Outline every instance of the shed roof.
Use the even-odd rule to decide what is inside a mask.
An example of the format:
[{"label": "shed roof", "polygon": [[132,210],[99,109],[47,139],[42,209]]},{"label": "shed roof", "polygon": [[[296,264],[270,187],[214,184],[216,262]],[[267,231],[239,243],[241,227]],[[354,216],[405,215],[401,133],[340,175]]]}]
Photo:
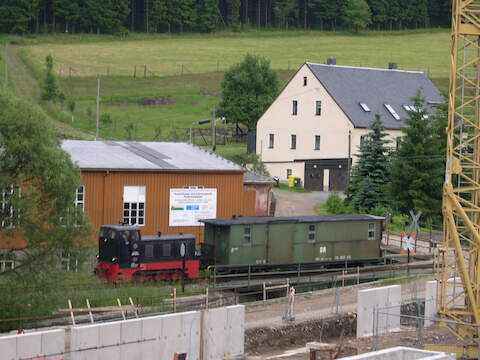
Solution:
[{"label": "shed roof", "polygon": [[263,183],[267,184],[274,183],[276,182],[270,177],[265,176],[252,172],[248,171],[244,173],[244,183]]},{"label": "shed roof", "polygon": [[170,142],[133,142],[111,141],[94,141],[66,140],[61,144],[62,149],[70,154],[71,158],[82,169],[138,170],[210,170],[233,171],[245,171],[242,167],[221,157],[188,143]]},{"label": "shed roof", "polygon": [[260,217],[255,216],[247,217],[225,218],[210,219],[198,220],[202,223],[220,226],[241,225],[276,223],[290,223],[294,222],[299,223],[328,222],[362,221],[375,220],[383,220],[383,217],[361,214],[346,214],[344,215],[336,215],[314,216],[302,216],[280,217]]},{"label": "shed roof", "polygon": [[[391,106],[401,119],[408,118],[408,114],[403,105],[413,105],[412,98],[417,95],[417,91],[421,89],[421,96],[425,98],[427,111],[432,113],[432,107],[443,101],[443,97],[437,88],[423,72],[419,72],[391,69],[366,68],[358,67],[305,63],[351,121],[355,127],[367,128],[374,119],[376,112],[380,114],[382,121],[387,129],[399,129],[404,126],[403,120],[396,120],[386,107],[386,104]],[[370,110],[365,112],[360,103],[366,104]]]}]

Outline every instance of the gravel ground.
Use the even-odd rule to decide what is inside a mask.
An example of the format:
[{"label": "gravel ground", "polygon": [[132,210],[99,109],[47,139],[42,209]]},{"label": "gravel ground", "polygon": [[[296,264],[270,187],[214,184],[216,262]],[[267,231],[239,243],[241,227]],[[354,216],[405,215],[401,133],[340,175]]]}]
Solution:
[{"label": "gravel ground", "polygon": [[317,215],[315,212],[315,206],[320,203],[326,202],[331,193],[329,192],[321,192],[317,191],[309,193],[298,193],[285,190],[281,190],[274,187],[273,191],[277,200],[275,214],[275,216],[308,216]]}]

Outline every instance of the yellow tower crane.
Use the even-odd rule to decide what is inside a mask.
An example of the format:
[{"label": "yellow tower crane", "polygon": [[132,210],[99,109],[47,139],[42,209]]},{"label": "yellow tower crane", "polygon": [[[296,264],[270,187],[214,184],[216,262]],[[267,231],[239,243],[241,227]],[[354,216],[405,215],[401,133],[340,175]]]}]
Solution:
[{"label": "yellow tower crane", "polygon": [[460,341],[454,345],[436,345],[434,349],[455,352],[458,357],[471,358],[480,358],[480,199],[480,22],[480,0],[453,0],[452,24],[451,71],[449,87],[449,105],[447,135],[447,155],[443,202],[444,224],[444,241],[438,252],[437,271],[437,304],[439,315],[442,320],[441,326],[446,326]]}]

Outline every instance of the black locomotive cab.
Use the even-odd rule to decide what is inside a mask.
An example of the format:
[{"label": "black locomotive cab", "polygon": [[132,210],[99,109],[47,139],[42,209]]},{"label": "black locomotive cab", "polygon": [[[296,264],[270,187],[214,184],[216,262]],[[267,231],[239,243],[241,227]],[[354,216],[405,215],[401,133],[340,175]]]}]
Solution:
[{"label": "black locomotive cab", "polygon": [[121,268],[137,268],[139,264],[140,252],[140,242],[141,240],[139,228],[131,226],[106,225],[101,227],[99,235],[99,261],[116,264],[118,263]]}]

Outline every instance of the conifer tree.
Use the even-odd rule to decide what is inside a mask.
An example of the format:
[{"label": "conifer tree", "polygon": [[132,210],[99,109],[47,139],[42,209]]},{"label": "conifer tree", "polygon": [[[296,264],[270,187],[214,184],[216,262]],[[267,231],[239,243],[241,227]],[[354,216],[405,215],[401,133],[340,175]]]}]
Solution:
[{"label": "conifer tree", "polygon": [[390,182],[387,188],[391,206],[396,210],[402,213],[407,213],[411,210],[422,211],[425,217],[430,221],[434,221],[441,216],[442,188],[444,179],[445,161],[445,125],[445,117],[441,114],[437,116],[428,116],[425,110],[423,98],[419,94],[413,99],[414,105],[413,110],[408,111],[409,117],[405,119],[406,127],[402,129],[404,136],[400,147],[394,154],[390,169]]},{"label": "conifer tree", "polygon": [[346,191],[348,200],[356,210],[369,210],[379,205],[384,205],[386,202],[384,191],[385,184],[389,181],[388,173],[389,149],[387,145],[390,141],[386,140],[385,128],[381,120],[380,115],[377,114],[374,120],[370,126],[370,131],[365,139],[360,145],[359,159],[353,168],[350,183]]}]

